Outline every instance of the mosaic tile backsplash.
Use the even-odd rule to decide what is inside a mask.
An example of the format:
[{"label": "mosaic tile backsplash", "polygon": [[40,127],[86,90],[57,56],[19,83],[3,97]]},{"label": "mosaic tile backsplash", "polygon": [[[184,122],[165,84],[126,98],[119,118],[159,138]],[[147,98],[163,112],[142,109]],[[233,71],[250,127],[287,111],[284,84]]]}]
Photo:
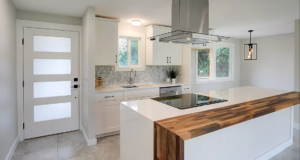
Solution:
[{"label": "mosaic tile backsplash", "polygon": [[[95,76],[101,76],[104,82],[103,81],[103,86],[112,85],[124,84],[128,84],[129,82],[130,75],[130,71],[115,71],[115,70],[114,66],[96,66],[95,69]],[[172,66],[146,66],[145,71],[136,71],[137,78],[136,76],[135,81],[135,83],[158,83],[165,82],[167,77],[166,75],[166,71],[170,68],[172,68]],[[134,77],[134,72],[133,75]]]}]

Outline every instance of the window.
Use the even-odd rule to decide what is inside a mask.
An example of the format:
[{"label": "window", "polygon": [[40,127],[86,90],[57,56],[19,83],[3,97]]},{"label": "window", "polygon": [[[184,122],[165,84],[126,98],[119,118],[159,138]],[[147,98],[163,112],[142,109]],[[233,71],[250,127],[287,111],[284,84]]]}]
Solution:
[{"label": "window", "polygon": [[139,64],[139,41],[141,41],[137,38],[121,37],[119,39],[119,67],[123,67],[138,66]]},{"label": "window", "polygon": [[145,69],[145,51],[146,53],[145,46],[145,34],[136,32],[119,31],[119,38],[118,59],[118,63],[115,67],[115,71],[130,71],[133,69],[137,71],[144,71]]},{"label": "window", "polygon": [[215,44],[210,44],[208,47],[204,46],[197,46],[193,47],[194,52],[195,50],[196,56],[196,77],[197,83],[203,83],[221,81],[227,81],[234,80],[233,73],[234,48],[234,44],[220,43],[213,43]]}]

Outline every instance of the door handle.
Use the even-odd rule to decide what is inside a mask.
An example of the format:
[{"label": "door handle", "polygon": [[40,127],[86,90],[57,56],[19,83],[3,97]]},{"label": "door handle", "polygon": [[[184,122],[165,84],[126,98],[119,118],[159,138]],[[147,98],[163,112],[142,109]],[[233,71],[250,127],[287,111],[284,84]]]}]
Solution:
[{"label": "door handle", "polygon": [[116,62],[114,63],[117,63],[117,54],[116,57]]},{"label": "door handle", "polygon": [[167,63],[169,63],[168,60],[169,60],[167,56]]},{"label": "door handle", "polygon": [[75,86],[71,86],[71,88],[79,88],[79,85],[73,85]]},{"label": "door handle", "polygon": [[171,56],[170,58],[170,64],[171,62]]}]

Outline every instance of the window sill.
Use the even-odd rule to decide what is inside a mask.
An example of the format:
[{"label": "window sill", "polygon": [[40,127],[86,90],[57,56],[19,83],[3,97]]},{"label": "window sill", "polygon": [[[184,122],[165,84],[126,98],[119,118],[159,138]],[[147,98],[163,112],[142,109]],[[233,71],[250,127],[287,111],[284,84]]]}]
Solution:
[{"label": "window sill", "polygon": [[198,79],[196,80],[196,84],[213,83],[224,82],[226,82],[234,81],[234,79],[232,78],[221,78],[219,79]]},{"label": "window sill", "polygon": [[116,66],[115,69],[115,71],[131,71],[133,69],[136,71],[145,71],[145,67],[139,66],[134,66],[126,67],[122,67]]}]

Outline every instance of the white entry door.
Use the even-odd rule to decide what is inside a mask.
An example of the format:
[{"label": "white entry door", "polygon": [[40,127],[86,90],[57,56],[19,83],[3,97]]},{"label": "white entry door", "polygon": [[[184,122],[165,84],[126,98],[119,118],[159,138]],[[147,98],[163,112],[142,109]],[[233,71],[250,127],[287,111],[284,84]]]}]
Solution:
[{"label": "white entry door", "polygon": [[78,99],[79,85],[78,72],[79,39],[78,32],[65,31],[33,28],[24,28],[24,115],[25,131],[24,135],[25,139],[53,134],[75,130],[79,130],[79,116]]}]

